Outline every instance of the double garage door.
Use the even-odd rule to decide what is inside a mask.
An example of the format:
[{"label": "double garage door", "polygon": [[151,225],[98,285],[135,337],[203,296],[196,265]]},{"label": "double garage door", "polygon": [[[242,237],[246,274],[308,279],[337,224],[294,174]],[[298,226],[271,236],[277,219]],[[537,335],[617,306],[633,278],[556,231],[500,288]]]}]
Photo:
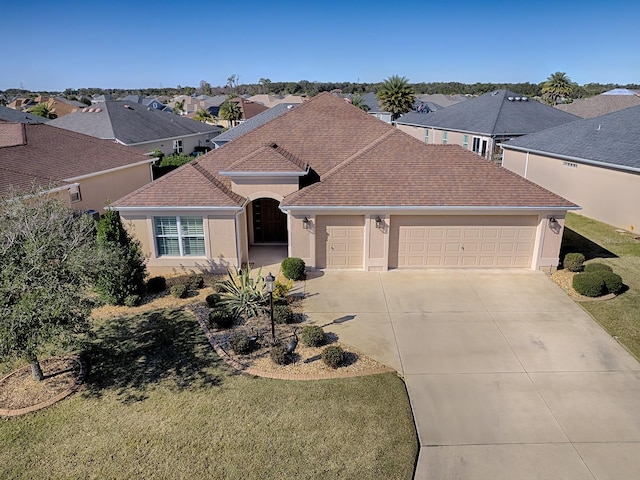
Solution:
[{"label": "double garage door", "polygon": [[[538,218],[533,216],[391,216],[389,235],[389,269],[442,268],[530,268],[532,261]],[[318,268],[331,268],[362,269],[364,264],[365,240],[365,216],[317,216],[316,221],[316,263]]]},{"label": "double garage door", "polygon": [[389,268],[437,268],[458,267],[481,268],[495,267],[500,268],[527,268],[531,266],[537,226],[537,216],[494,216],[440,217],[396,216],[391,218],[390,249]]}]

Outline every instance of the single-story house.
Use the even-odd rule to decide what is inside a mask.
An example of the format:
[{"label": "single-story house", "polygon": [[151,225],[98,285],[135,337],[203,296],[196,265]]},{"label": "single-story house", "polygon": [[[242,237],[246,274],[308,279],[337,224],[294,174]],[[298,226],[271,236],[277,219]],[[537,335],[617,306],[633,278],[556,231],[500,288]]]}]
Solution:
[{"label": "single-story house", "polygon": [[144,152],[150,152],[157,149],[168,155],[176,153],[192,154],[196,147],[212,147],[211,139],[221,133],[221,128],[203,123],[184,117],[157,110],[139,103],[115,101],[106,101],[101,103],[96,103],[75,113],[50,121],[50,125],[102,139],[112,140],[123,145],[133,147]]},{"label": "single-story house", "polygon": [[464,101],[430,113],[409,112],[395,121],[396,127],[412,136],[429,144],[454,144],[459,145],[499,164],[501,160],[501,151],[497,143],[576,120],[580,118],[507,90],[496,90],[472,99]]},{"label": "single-story house", "polygon": [[640,105],[640,95],[634,91],[626,89],[613,89],[592,97],[581,99],[574,99],[571,103],[555,105],[555,108],[578,116],[582,118],[593,118],[602,115],[634,106]]},{"label": "single-story house", "polygon": [[58,193],[72,209],[79,211],[94,210],[101,213],[106,203],[119,198],[150,182],[152,178],[151,165],[156,159],[136,150],[115,143],[43,124],[35,124],[0,122],[0,195],[8,194],[12,190],[27,191],[34,187]]},{"label": "single-story house", "polygon": [[504,151],[503,166],[508,169],[582,206],[581,214],[631,232],[637,232],[640,227],[640,105],[597,117],[578,121],[516,139],[502,144]]},{"label": "single-story house", "polygon": [[289,256],[302,258],[310,269],[342,268],[369,271],[424,268],[501,268],[552,269],[557,267],[565,213],[579,207],[563,198],[456,145],[426,145],[331,94],[323,93],[222,147],[208,153],[113,203],[142,245],[150,272],[159,273],[182,269],[220,270],[252,261],[252,245],[286,244]]}]

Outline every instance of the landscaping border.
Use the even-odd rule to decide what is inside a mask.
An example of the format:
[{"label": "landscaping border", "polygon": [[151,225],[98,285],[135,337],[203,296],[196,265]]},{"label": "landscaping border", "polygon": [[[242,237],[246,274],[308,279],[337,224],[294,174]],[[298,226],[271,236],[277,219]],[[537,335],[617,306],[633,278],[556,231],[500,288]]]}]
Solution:
[{"label": "landscaping border", "polygon": [[238,361],[228,354],[220,344],[216,341],[214,336],[201,316],[192,311],[199,323],[209,342],[220,357],[224,361],[231,367],[240,372],[255,376],[274,379],[303,381],[339,378],[350,378],[378,374],[396,372],[394,369],[384,366],[379,368],[354,372],[342,372],[338,371],[326,373],[303,374],[268,372],[246,365]]},{"label": "landscaping border", "polygon": [[[0,416],[9,417],[18,416],[37,411],[50,406],[62,400],[78,390],[84,382],[88,370],[86,361],[77,355],[70,355],[66,356],[50,357],[53,359],[70,359],[76,361],[80,367],[80,371],[73,386],[48,400],[34,405],[18,409],[6,409],[0,408]],[[6,379],[16,374],[24,368],[28,368],[28,366],[15,370],[4,377],[0,380],[0,384]]]}]

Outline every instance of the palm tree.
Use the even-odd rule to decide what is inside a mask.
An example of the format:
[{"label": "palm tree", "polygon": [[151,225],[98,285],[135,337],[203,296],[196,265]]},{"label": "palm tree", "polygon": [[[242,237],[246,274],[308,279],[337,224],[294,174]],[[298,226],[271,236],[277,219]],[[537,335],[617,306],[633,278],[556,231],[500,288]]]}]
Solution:
[{"label": "palm tree", "polygon": [[356,93],[352,96],[351,100],[351,104],[364,111],[367,112],[370,110],[370,106],[366,103],[366,101],[364,97],[361,93]]},{"label": "palm tree", "polygon": [[376,94],[376,96],[383,110],[392,113],[392,121],[394,121],[401,115],[412,110],[415,99],[415,94],[413,88],[409,85],[408,81],[405,77],[401,77],[397,75],[393,75],[384,81]]},{"label": "palm tree", "polygon": [[234,126],[236,121],[241,120],[243,115],[242,110],[237,102],[230,99],[228,99],[220,106],[219,115],[220,118],[228,121],[230,127]]},{"label": "palm tree", "polygon": [[199,121],[203,123],[208,123],[215,124],[216,120],[216,117],[208,110],[203,108],[198,110],[195,114],[193,118],[194,120]]},{"label": "palm tree", "polygon": [[172,112],[177,115],[182,115],[184,111],[185,99],[175,102]]},{"label": "palm tree", "polygon": [[48,119],[56,119],[57,115],[55,112],[55,108],[51,108],[50,104],[44,103],[40,103],[28,109],[28,112]]},{"label": "palm tree", "polygon": [[573,87],[570,78],[563,72],[556,72],[551,75],[548,78],[544,83],[542,89],[542,97],[550,103],[557,104],[560,99],[571,96]]}]

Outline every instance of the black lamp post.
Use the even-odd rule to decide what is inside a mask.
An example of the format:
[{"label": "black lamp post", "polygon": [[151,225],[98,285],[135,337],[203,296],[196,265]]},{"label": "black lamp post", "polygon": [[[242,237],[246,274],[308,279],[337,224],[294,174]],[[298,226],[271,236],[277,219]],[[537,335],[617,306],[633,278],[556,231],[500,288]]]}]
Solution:
[{"label": "black lamp post", "polygon": [[271,323],[272,339],[272,343],[275,343],[275,333],[274,318],[273,299],[273,295],[275,283],[275,278],[270,271],[268,275],[265,279],[266,289],[270,296],[270,313]]}]

